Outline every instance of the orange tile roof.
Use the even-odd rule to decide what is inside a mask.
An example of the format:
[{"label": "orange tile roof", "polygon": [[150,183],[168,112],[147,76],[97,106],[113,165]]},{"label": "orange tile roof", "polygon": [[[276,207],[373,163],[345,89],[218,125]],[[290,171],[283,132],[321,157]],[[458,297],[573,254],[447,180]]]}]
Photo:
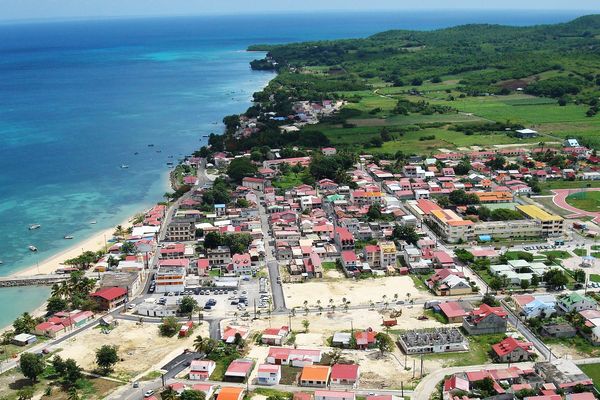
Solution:
[{"label": "orange tile roof", "polygon": [[237,400],[240,398],[240,394],[242,393],[244,389],[239,387],[222,387],[217,397],[217,400]]},{"label": "orange tile roof", "polygon": [[303,381],[327,381],[329,377],[330,371],[330,366],[314,365],[311,366],[304,366],[302,370],[301,379]]}]

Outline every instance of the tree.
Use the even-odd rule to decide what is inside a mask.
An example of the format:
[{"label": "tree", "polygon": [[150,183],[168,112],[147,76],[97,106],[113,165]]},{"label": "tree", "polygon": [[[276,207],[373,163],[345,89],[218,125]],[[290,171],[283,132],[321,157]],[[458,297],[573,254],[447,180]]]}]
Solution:
[{"label": "tree", "polygon": [[448,197],[449,201],[453,204],[457,206],[473,204],[479,204],[479,199],[477,195],[472,193],[466,193],[463,189],[459,189],[451,192]]},{"label": "tree", "polygon": [[63,377],[64,381],[69,385],[74,385],[82,376],[82,370],[77,364],[75,360],[68,358],[64,363],[64,368],[65,366]]},{"label": "tree", "polygon": [[160,333],[162,336],[171,337],[175,335],[180,329],[181,325],[175,317],[169,316],[171,317],[166,317],[162,319],[162,323],[159,326]]},{"label": "tree", "polygon": [[37,321],[27,312],[25,312],[13,322],[13,326],[16,334],[24,333],[28,333],[32,332],[37,324]]},{"label": "tree", "polygon": [[367,216],[369,220],[378,220],[382,218],[382,214],[380,205],[378,204],[374,204],[369,207],[369,208],[367,212]]},{"label": "tree", "polygon": [[534,274],[532,277],[531,282],[531,286],[535,288],[539,286],[540,281],[538,276]]},{"label": "tree", "polygon": [[494,295],[487,293],[482,297],[482,304],[485,304],[491,307],[495,307],[500,305],[500,304],[496,299]]},{"label": "tree", "polygon": [[523,279],[522,281],[521,279],[520,285],[521,289],[526,290],[529,288],[530,284],[529,280],[525,279]]},{"label": "tree", "polygon": [[134,243],[129,241],[125,241],[120,248],[120,252],[124,254],[135,254],[137,251],[137,249]]},{"label": "tree", "polygon": [[64,299],[60,297],[53,296],[48,299],[47,303],[46,310],[49,314],[53,314],[57,312],[62,311],[68,308],[68,302]]},{"label": "tree", "polygon": [[160,396],[162,400],[176,400],[178,399],[178,395],[176,391],[171,387],[170,386],[161,392]]},{"label": "tree", "polygon": [[489,284],[490,288],[496,291],[501,289],[505,286],[504,283],[505,283],[503,279],[499,277],[494,277],[490,280]]},{"label": "tree", "polygon": [[80,400],[80,397],[76,387],[71,387],[68,392],[68,400]]},{"label": "tree", "polygon": [[111,371],[113,367],[119,360],[118,355],[117,346],[111,345],[104,345],[96,350],[96,363],[105,374]]},{"label": "tree", "polygon": [[375,337],[378,349],[380,350],[382,356],[386,352],[392,351],[394,345],[393,341],[389,335],[385,333],[381,332],[380,332],[375,335]]},{"label": "tree", "polygon": [[178,312],[183,315],[191,315],[198,306],[198,302],[193,298],[190,296],[184,296],[181,300],[181,302],[179,306]]},{"label": "tree", "polygon": [[393,238],[397,240],[401,240],[405,241],[410,244],[416,244],[419,239],[419,236],[416,231],[415,228],[407,225],[398,225],[395,226],[392,234]]},{"label": "tree", "polygon": [[57,375],[62,376],[63,376],[66,370],[66,365],[64,360],[58,355],[57,355],[52,359],[51,363]]},{"label": "tree", "polygon": [[582,269],[577,269],[573,271],[573,275],[575,280],[580,283],[585,283],[586,279],[586,274],[584,270]]},{"label": "tree", "polygon": [[252,176],[257,173],[257,168],[248,157],[240,157],[238,158],[234,158],[230,163],[227,169],[227,174],[234,182],[241,183],[244,177]]},{"label": "tree", "polygon": [[27,353],[28,352],[21,354],[20,362],[19,366],[24,376],[36,382],[39,375],[43,373],[46,365],[43,357],[41,354]]},{"label": "tree", "polygon": [[470,263],[474,261],[474,257],[471,253],[464,249],[458,249],[454,250],[458,260],[463,263]]},{"label": "tree", "polygon": [[302,320],[302,324],[304,328],[305,333],[308,333],[309,329],[310,323],[307,319],[303,319],[305,320]]},{"label": "tree", "polygon": [[206,400],[206,397],[205,392],[196,390],[191,390],[187,389],[189,390],[185,390],[180,394],[179,399],[182,400]]},{"label": "tree", "polygon": [[543,279],[550,288],[558,289],[568,284],[569,279],[565,272],[557,268],[553,268],[543,273]]},{"label": "tree", "polygon": [[200,335],[197,335],[195,339],[194,340],[193,346],[195,351],[199,353],[201,353],[205,350],[205,346],[206,342],[204,338]]},{"label": "tree", "polygon": [[220,233],[216,232],[210,232],[205,235],[204,240],[204,247],[210,249],[212,249],[222,245],[223,239],[222,241],[222,236]]}]

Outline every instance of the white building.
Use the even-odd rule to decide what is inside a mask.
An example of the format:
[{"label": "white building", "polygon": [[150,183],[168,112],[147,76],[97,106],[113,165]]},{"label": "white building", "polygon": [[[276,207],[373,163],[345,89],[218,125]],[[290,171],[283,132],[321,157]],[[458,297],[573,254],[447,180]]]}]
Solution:
[{"label": "white building", "polygon": [[258,366],[257,379],[257,384],[262,385],[278,385],[281,378],[281,365],[262,364]]},{"label": "white building", "polygon": [[216,364],[215,361],[209,360],[192,360],[190,367],[189,380],[197,380],[204,381],[208,380],[210,376],[216,368]]}]

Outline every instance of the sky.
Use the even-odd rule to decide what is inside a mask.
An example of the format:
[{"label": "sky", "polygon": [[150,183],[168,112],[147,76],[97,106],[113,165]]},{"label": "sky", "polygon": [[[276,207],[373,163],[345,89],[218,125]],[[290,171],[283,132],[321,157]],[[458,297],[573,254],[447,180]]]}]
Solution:
[{"label": "sky", "polygon": [[571,10],[600,11],[600,0],[594,0],[433,0],[326,0],[181,0],[0,0],[0,20],[45,19],[62,19],[88,17],[168,16],[177,15],[227,14],[302,11],[324,11],[335,10],[356,11],[436,9],[500,9],[557,10]]}]

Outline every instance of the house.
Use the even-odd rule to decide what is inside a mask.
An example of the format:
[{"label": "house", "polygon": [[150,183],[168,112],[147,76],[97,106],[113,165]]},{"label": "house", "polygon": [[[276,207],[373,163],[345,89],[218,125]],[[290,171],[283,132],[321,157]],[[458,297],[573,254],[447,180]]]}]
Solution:
[{"label": "house", "polygon": [[281,366],[279,365],[264,364],[260,364],[258,368],[257,375],[257,384],[262,385],[278,385],[281,378]]},{"label": "house", "polygon": [[462,295],[471,293],[472,291],[470,284],[465,278],[463,273],[453,269],[442,269],[436,271],[426,282],[427,286],[438,295],[442,296],[453,295]]},{"label": "house", "polygon": [[310,365],[314,363],[318,363],[321,361],[322,351],[317,349],[304,349],[281,347],[271,347],[269,350],[266,361],[270,364],[299,366]]},{"label": "house", "polygon": [[546,337],[563,338],[570,338],[576,336],[577,330],[571,325],[567,323],[559,323],[555,324],[548,324],[542,325],[541,330],[541,334]]},{"label": "house", "polygon": [[210,399],[214,393],[216,389],[216,385],[208,384],[194,384],[191,386],[191,390],[205,393],[205,397],[206,399]]},{"label": "house", "polygon": [[156,288],[155,291],[158,293],[165,293],[179,291],[183,291],[185,288],[186,267],[180,266],[159,266],[155,275]]},{"label": "house", "polygon": [[128,299],[127,295],[127,291],[125,288],[115,287],[111,288],[103,288],[89,295],[94,300],[95,300],[98,306],[98,309],[106,311],[111,310],[124,304]]},{"label": "house", "polygon": [[217,396],[216,400],[242,400],[244,396],[244,389],[240,387],[225,387],[221,388]]},{"label": "house", "polygon": [[347,250],[354,250],[355,245],[354,242],[354,237],[347,228],[337,226],[334,231],[334,240],[336,244],[340,251]]},{"label": "house", "polygon": [[334,364],[331,369],[330,380],[330,385],[344,386],[348,386],[354,388],[358,387],[358,383],[360,372],[359,365],[355,364]]},{"label": "house", "polygon": [[499,343],[492,345],[492,350],[496,359],[500,362],[513,362],[528,361],[532,354],[533,354],[531,350],[533,343],[520,341],[512,337],[507,337]]},{"label": "house", "polygon": [[316,390],[314,393],[314,400],[356,400],[355,392],[342,391],[324,390]]},{"label": "house", "polygon": [[523,139],[528,138],[532,138],[538,136],[538,132],[534,130],[527,128],[523,129],[519,129],[515,131],[515,137]]},{"label": "house", "polygon": [[230,363],[224,375],[224,380],[228,381],[237,382],[243,382],[247,379],[250,374],[252,370],[254,365],[254,361],[250,359],[236,359]]},{"label": "house", "polygon": [[585,310],[593,310],[597,308],[597,303],[592,299],[586,296],[583,296],[576,292],[573,292],[567,295],[559,297],[557,304],[558,309],[565,313],[575,312],[579,312]]},{"label": "house", "polygon": [[316,390],[314,393],[314,400],[356,400],[355,392],[344,391],[322,390]]},{"label": "house", "polygon": [[336,152],[336,148],[332,147],[324,147],[326,148],[322,148],[322,151],[323,155],[328,156],[335,155],[337,151]]},{"label": "house", "polygon": [[262,191],[264,191],[265,187],[268,186],[268,182],[266,179],[262,178],[249,177],[245,177],[242,181],[242,186],[249,188],[253,190]]},{"label": "house", "polygon": [[249,335],[249,330],[241,327],[227,326],[221,335],[221,339],[226,343],[230,344],[235,342],[237,337],[239,337],[243,340],[247,339]]},{"label": "house", "polygon": [[469,392],[469,381],[461,378],[455,375],[445,380],[443,386],[443,392],[446,393],[450,392],[459,391]]},{"label": "house", "polygon": [[299,383],[301,386],[322,387],[326,387],[328,383],[329,377],[332,369],[328,366],[320,365],[308,365],[303,367],[300,378]]},{"label": "house", "polygon": [[486,304],[482,304],[479,308],[472,310],[463,320],[462,326],[466,330],[468,334],[473,335],[500,333],[506,332],[507,324],[507,312],[501,307],[492,307]]},{"label": "house", "polygon": [[441,313],[445,316],[449,323],[460,323],[467,314],[467,313],[460,304],[459,302],[451,301],[439,304],[439,308]]},{"label": "house", "polygon": [[232,257],[232,261],[228,268],[229,272],[233,272],[236,275],[251,275],[253,272],[250,254],[248,252],[243,254],[234,254]]},{"label": "house", "polygon": [[289,327],[283,326],[279,328],[268,328],[263,331],[261,337],[261,343],[271,345],[282,346],[283,342],[289,333]]},{"label": "house", "polygon": [[353,250],[346,250],[341,252],[342,266],[346,274],[347,275],[351,275],[358,271],[360,264],[356,254]]},{"label": "house", "polygon": [[197,380],[204,381],[208,380],[214,371],[216,367],[215,361],[211,360],[192,360],[190,366],[189,380]]},{"label": "house", "polygon": [[376,343],[376,332],[370,328],[363,331],[358,331],[354,332],[354,337],[356,344],[356,348],[362,350],[366,350],[366,349],[374,347]]},{"label": "house", "polygon": [[550,295],[540,295],[536,296],[530,295],[514,295],[513,300],[517,312],[522,315],[527,319],[541,317],[551,317],[556,311],[556,300],[554,296]]},{"label": "house", "polygon": [[34,335],[29,334],[25,333],[21,333],[14,336],[11,341],[14,344],[20,346],[26,346],[33,343],[37,341],[37,337]]}]

